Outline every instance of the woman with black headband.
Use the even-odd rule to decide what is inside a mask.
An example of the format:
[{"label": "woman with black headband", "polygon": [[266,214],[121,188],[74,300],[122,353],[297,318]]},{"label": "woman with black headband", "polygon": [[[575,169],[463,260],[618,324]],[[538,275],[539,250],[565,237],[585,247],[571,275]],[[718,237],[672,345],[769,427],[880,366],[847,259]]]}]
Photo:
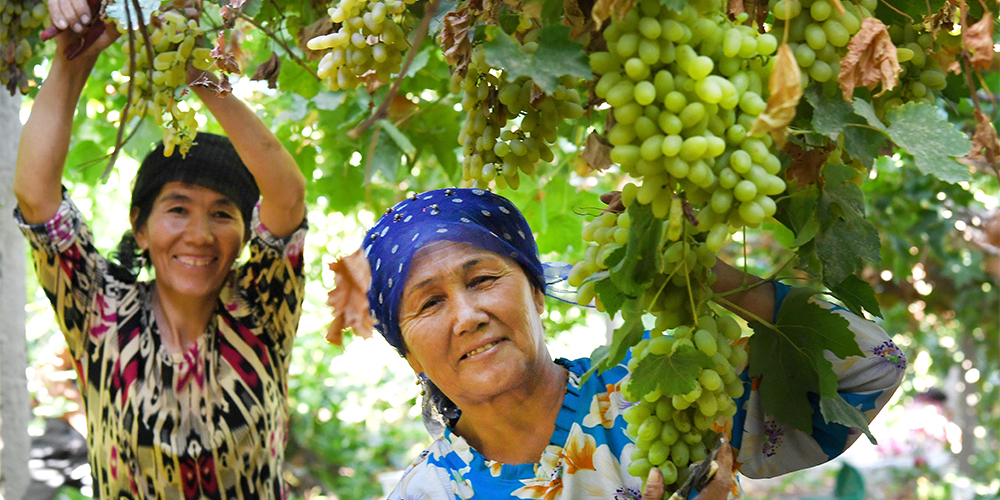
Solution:
[{"label": "woman with black headband", "polygon": [[[76,104],[99,54],[114,40],[112,28],[72,60],[63,54],[77,31],[85,31],[90,20],[77,17],[56,25],[74,27],[59,36],[51,70],[40,89],[20,139],[14,184],[19,207],[14,212],[31,247],[38,280],[51,302],[75,362],[87,417],[89,458],[97,498],[284,498],[283,462],[287,425],[287,381],[289,360],[303,300],[303,244],[306,231],[303,175],[286,149],[252,111],[232,94],[220,98],[203,87],[193,89],[232,139],[201,132],[184,158],[178,153],[165,157],[162,143],[146,156],[134,180],[129,219],[121,218],[120,226],[132,225],[119,246],[118,263],[107,260],[97,250],[85,219],[61,185]],[[151,265],[152,282],[137,281],[138,270]],[[236,266],[234,262],[249,241],[249,261]],[[71,9],[70,2],[62,2],[61,16]]]},{"label": "woman with black headband", "polygon": [[[520,212],[507,199],[479,189],[441,189],[412,196],[388,210],[367,234],[362,246],[372,276],[367,296],[375,327],[411,366],[424,386],[424,419],[435,440],[407,471],[390,498],[639,498],[642,481],[627,474],[634,446],[626,435],[622,412],[628,404],[620,393],[621,383],[631,375],[624,364],[580,381],[590,367],[590,359],[552,359],[545,344],[541,322],[547,279],[530,229]],[[749,476],[772,476],[822,463],[839,454],[860,434],[837,424],[816,423],[812,435],[792,429],[763,414],[756,391],[746,382],[747,392],[732,423],[732,449],[724,447],[719,461],[725,471],[735,462]],[[880,327],[841,309],[865,354],[835,364],[841,394],[873,419],[901,381],[906,359],[886,356],[887,351],[899,352]],[[761,317],[773,317],[787,288],[782,284],[759,286],[728,299]],[[743,283],[743,273],[722,264],[717,269],[716,294],[735,289]],[[727,498],[733,490],[733,474],[719,474],[702,492],[705,498]],[[355,318],[351,326],[361,329],[364,322]]]}]

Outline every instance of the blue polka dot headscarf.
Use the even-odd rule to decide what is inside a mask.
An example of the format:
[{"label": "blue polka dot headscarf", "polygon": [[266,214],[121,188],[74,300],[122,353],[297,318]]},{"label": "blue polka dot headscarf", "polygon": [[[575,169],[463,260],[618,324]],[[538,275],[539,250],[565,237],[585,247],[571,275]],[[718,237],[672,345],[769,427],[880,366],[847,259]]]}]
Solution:
[{"label": "blue polka dot headscarf", "polygon": [[464,189],[453,188],[436,190],[414,195],[390,208],[367,233],[362,246],[371,268],[372,284],[368,296],[372,316],[377,320],[375,327],[402,356],[406,351],[398,321],[399,304],[413,254],[426,244],[443,240],[468,243],[513,259],[522,266],[526,274],[541,290],[545,291],[545,279],[536,244],[528,224],[518,209],[507,199],[482,189]]}]

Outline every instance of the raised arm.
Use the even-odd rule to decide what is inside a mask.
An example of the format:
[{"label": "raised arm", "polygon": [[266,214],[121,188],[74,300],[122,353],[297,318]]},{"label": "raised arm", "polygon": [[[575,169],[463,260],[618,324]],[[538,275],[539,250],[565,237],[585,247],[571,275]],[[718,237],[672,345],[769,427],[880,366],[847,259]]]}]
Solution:
[{"label": "raised arm", "polygon": [[88,26],[81,18],[90,11],[75,11],[70,0],[53,0],[49,3],[53,25],[71,27],[56,37],[57,48],[51,69],[40,88],[20,137],[13,189],[25,221],[32,224],[46,222],[54,216],[62,199],[61,182],[72,129],[74,111],[88,77],[101,51],[113,42],[118,32],[108,28],[94,44],[71,60],[64,55],[65,48],[74,42]]},{"label": "raised arm", "polygon": [[[274,236],[283,237],[292,233],[300,226],[305,215],[305,180],[291,155],[260,118],[242,101],[230,93],[220,98],[212,89],[201,86],[192,86],[195,92],[218,121],[247,167],[254,177],[262,195],[260,214],[261,221]],[[214,79],[214,75],[206,74],[207,78]]]},{"label": "raised arm", "polygon": [[[755,321],[759,319],[769,322],[773,321],[775,313],[775,286],[769,282],[762,283],[762,279],[726,264],[723,260],[718,260],[712,270],[716,276],[716,280],[712,285],[712,289],[717,295],[716,302],[748,321]],[[745,290],[732,292],[745,284],[754,286]]]}]

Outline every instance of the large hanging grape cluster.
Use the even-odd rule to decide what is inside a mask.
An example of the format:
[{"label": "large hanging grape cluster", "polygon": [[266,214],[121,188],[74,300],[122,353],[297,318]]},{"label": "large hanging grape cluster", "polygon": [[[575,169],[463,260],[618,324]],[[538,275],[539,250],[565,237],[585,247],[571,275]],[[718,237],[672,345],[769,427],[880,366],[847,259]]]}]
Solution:
[{"label": "large hanging grape cluster", "polygon": [[842,2],[845,11],[839,14],[830,0],[771,0],[770,5],[775,21],[771,32],[780,37],[788,29],[788,42],[802,71],[804,89],[810,80],[826,84],[831,91],[837,89],[837,77],[840,71],[840,61],[847,52],[847,46],[852,36],[859,31],[864,18],[871,17],[871,12],[877,5],[877,0],[863,0],[857,5],[851,2]]},{"label": "large hanging grape cluster", "polygon": [[312,50],[330,49],[319,62],[318,75],[326,80],[331,91],[357,87],[364,76],[370,73],[381,83],[389,82],[392,75],[400,71],[403,53],[409,46],[403,29],[399,24],[407,6],[417,0],[391,0],[381,1],[359,0],[341,0],[336,6],[328,9],[332,22],[341,25],[337,32],[316,37],[308,41],[307,47]]},{"label": "large hanging grape cluster", "polygon": [[[452,75],[452,92],[464,91],[462,106],[467,116],[457,139],[463,150],[463,178],[467,181],[473,180],[475,185],[485,187],[492,181],[500,188],[509,187],[516,189],[520,186],[520,173],[533,174],[538,161],[550,162],[554,156],[549,146],[556,142],[559,124],[565,119],[577,119],[583,115],[581,96],[576,88],[579,79],[571,76],[564,77],[551,95],[544,94],[529,77],[520,77],[510,82],[502,69],[492,67],[485,61],[485,52],[480,46],[473,50],[471,60],[464,76],[457,72]],[[521,41],[521,50],[527,53],[537,50],[537,43],[531,39],[536,30]]]},{"label": "large hanging grape cluster", "polygon": [[41,0],[0,0],[0,83],[13,95],[18,88],[22,94],[28,93],[28,73],[26,65],[33,52],[31,39],[37,40],[38,33],[48,15],[46,3]]},{"label": "large hanging grape cluster", "polygon": [[882,95],[873,99],[873,106],[879,114],[888,108],[910,101],[932,104],[935,98],[935,92],[943,90],[946,86],[946,73],[930,54],[943,49],[947,45],[955,46],[961,43],[960,37],[942,30],[937,39],[929,33],[920,31],[913,24],[891,25],[889,31],[892,42],[896,46],[900,65],[903,71],[899,76],[900,82],[898,86]]},{"label": "large hanging grape cluster", "polygon": [[196,47],[197,39],[205,33],[196,20],[188,18],[179,10],[168,10],[159,15],[154,15],[146,27],[149,44],[141,33],[135,32],[129,38],[127,28],[119,24],[119,31],[126,35],[121,50],[128,56],[120,73],[130,78],[118,86],[119,93],[130,97],[130,107],[120,119],[126,122],[134,117],[151,116],[159,126],[163,127],[164,154],[169,157],[176,147],[184,156],[192,144],[198,126],[193,109],[177,106],[187,80],[187,67],[188,63],[201,70],[209,69],[213,62],[209,48]]}]

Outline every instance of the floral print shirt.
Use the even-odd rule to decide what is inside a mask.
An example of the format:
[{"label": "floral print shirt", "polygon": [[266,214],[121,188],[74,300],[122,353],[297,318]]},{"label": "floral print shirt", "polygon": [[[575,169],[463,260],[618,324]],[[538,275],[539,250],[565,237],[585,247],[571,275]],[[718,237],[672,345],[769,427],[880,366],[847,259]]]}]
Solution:
[{"label": "floral print shirt", "polygon": [[302,253],[307,224],[286,238],[274,238],[259,221],[259,206],[253,212],[250,259],[232,272],[220,292],[216,311],[201,339],[186,353],[170,353],[164,349],[153,313],[151,297],[152,283],[140,282],[96,251],[91,233],[75,205],[65,196],[55,216],[44,224],[26,225],[18,210],[14,213],[31,247],[37,277],[52,305],[73,357],[87,417],[89,459],[94,480],[95,496],[102,499],[145,498],[275,499],[285,497],[282,469],[287,427],[287,377],[289,358],[301,310],[304,288]]},{"label": "floral print shirt", "polygon": [[[516,498],[553,500],[561,498],[586,499],[640,499],[642,481],[627,472],[635,446],[625,433],[624,411],[630,404],[620,393],[621,384],[630,376],[625,361],[614,368],[592,376],[581,384],[580,378],[590,367],[590,359],[560,360],[556,361],[569,369],[570,374],[564,399],[549,445],[536,464],[507,465],[488,460],[449,428],[424,451],[406,471],[389,499],[465,499]],[[755,388],[744,370],[745,395],[737,401],[739,411],[725,431],[731,431],[736,463],[742,473],[750,477],[768,477],[821,464],[840,454],[858,438],[860,432],[838,424],[828,424],[819,418],[811,435],[781,424],[763,414]],[[901,382],[906,363],[905,358],[880,327],[837,307],[836,312],[847,318],[865,356],[833,361],[842,397],[863,411],[870,421],[886,403]],[[731,496],[741,497],[738,486]],[[825,307],[833,307],[828,303],[818,302]]]}]

